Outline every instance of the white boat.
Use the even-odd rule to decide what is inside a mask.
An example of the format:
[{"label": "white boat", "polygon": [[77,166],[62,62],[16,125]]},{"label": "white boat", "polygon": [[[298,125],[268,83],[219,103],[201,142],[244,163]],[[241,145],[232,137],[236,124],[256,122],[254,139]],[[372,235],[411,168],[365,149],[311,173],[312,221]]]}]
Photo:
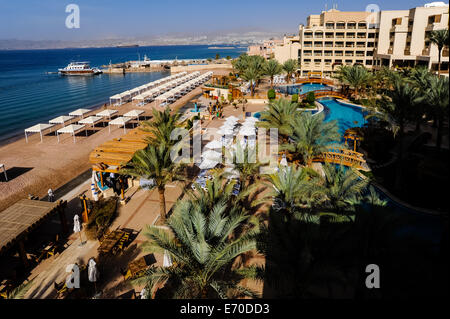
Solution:
[{"label": "white boat", "polygon": [[102,73],[101,69],[95,68],[91,68],[89,64],[89,62],[70,62],[69,65],[62,69],[58,70],[60,74],[65,75],[94,75]]}]

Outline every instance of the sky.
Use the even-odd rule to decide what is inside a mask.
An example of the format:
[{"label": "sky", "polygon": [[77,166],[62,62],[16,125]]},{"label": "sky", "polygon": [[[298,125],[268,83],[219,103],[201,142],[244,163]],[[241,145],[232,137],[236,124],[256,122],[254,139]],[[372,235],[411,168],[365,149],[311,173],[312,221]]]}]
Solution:
[{"label": "sky", "polygon": [[[308,14],[319,14],[327,4],[329,9],[336,2],[340,11],[364,11],[368,4],[375,3],[383,10],[409,9],[433,1],[401,0],[281,0],[227,0],[223,1],[205,0],[87,0],[0,0],[0,39],[39,40],[66,40],[71,41],[161,35],[169,33],[181,33],[198,34],[202,32],[214,32],[234,30],[250,30],[271,31],[289,34],[295,33],[300,23],[305,23]],[[65,11],[66,6],[72,3],[80,7],[80,29],[66,29],[65,22],[68,15]]]}]

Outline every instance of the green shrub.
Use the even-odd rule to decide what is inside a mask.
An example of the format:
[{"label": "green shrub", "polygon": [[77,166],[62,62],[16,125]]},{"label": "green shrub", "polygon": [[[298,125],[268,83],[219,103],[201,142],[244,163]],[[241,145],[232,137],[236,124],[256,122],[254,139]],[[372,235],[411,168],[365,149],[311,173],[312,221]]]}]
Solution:
[{"label": "green shrub", "polygon": [[311,91],[307,93],[306,98],[306,102],[310,105],[314,105],[314,103],[316,99],[315,100],[315,95],[313,91]]},{"label": "green shrub", "polygon": [[270,100],[274,100],[276,97],[276,93],[274,89],[270,89],[267,94],[268,95],[268,99]]},{"label": "green shrub", "polygon": [[293,94],[292,97],[292,103],[298,103],[299,98],[298,94]]},{"label": "green shrub", "polygon": [[117,215],[117,204],[118,198],[116,197],[105,199],[101,199],[96,202],[92,202],[92,208],[88,218],[88,221],[86,227],[86,236],[90,239],[95,239],[100,238],[103,234],[113,222]]}]

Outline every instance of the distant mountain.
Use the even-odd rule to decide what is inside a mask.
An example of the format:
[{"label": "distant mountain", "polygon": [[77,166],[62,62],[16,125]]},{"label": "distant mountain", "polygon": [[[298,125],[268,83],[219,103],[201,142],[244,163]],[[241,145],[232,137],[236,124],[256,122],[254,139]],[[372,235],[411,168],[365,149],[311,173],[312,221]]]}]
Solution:
[{"label": "distant mountain", "polygon": [[129,38],[116,38],[96,40],[76,41],[48,40],[36,41],[36,40],[0,39],[0,50],[16,50],[39,49],[85,48],[92,47],[111,47],[129,45],[149,46],[166,45],[219,45],[223,44],[241,46],[256,44],[270,38],[281,38],[284,33],[278,32],[270,32],[262,30],[253,30],[237,29],[235,30],[221,31],[206,33],[208,32],[195,34],[189,33],[175,33],[156,36]]}]

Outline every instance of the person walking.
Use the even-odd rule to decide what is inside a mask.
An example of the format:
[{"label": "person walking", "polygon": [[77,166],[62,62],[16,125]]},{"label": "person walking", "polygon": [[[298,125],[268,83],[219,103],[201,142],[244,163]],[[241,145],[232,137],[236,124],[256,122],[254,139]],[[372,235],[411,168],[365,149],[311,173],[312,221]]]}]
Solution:
[{"label": "person walking", "polygon": [[52,189],[50,189],[52,188],[48,189],[48,200],[49,202],[53,202],[54,200],[54,194]]}]

